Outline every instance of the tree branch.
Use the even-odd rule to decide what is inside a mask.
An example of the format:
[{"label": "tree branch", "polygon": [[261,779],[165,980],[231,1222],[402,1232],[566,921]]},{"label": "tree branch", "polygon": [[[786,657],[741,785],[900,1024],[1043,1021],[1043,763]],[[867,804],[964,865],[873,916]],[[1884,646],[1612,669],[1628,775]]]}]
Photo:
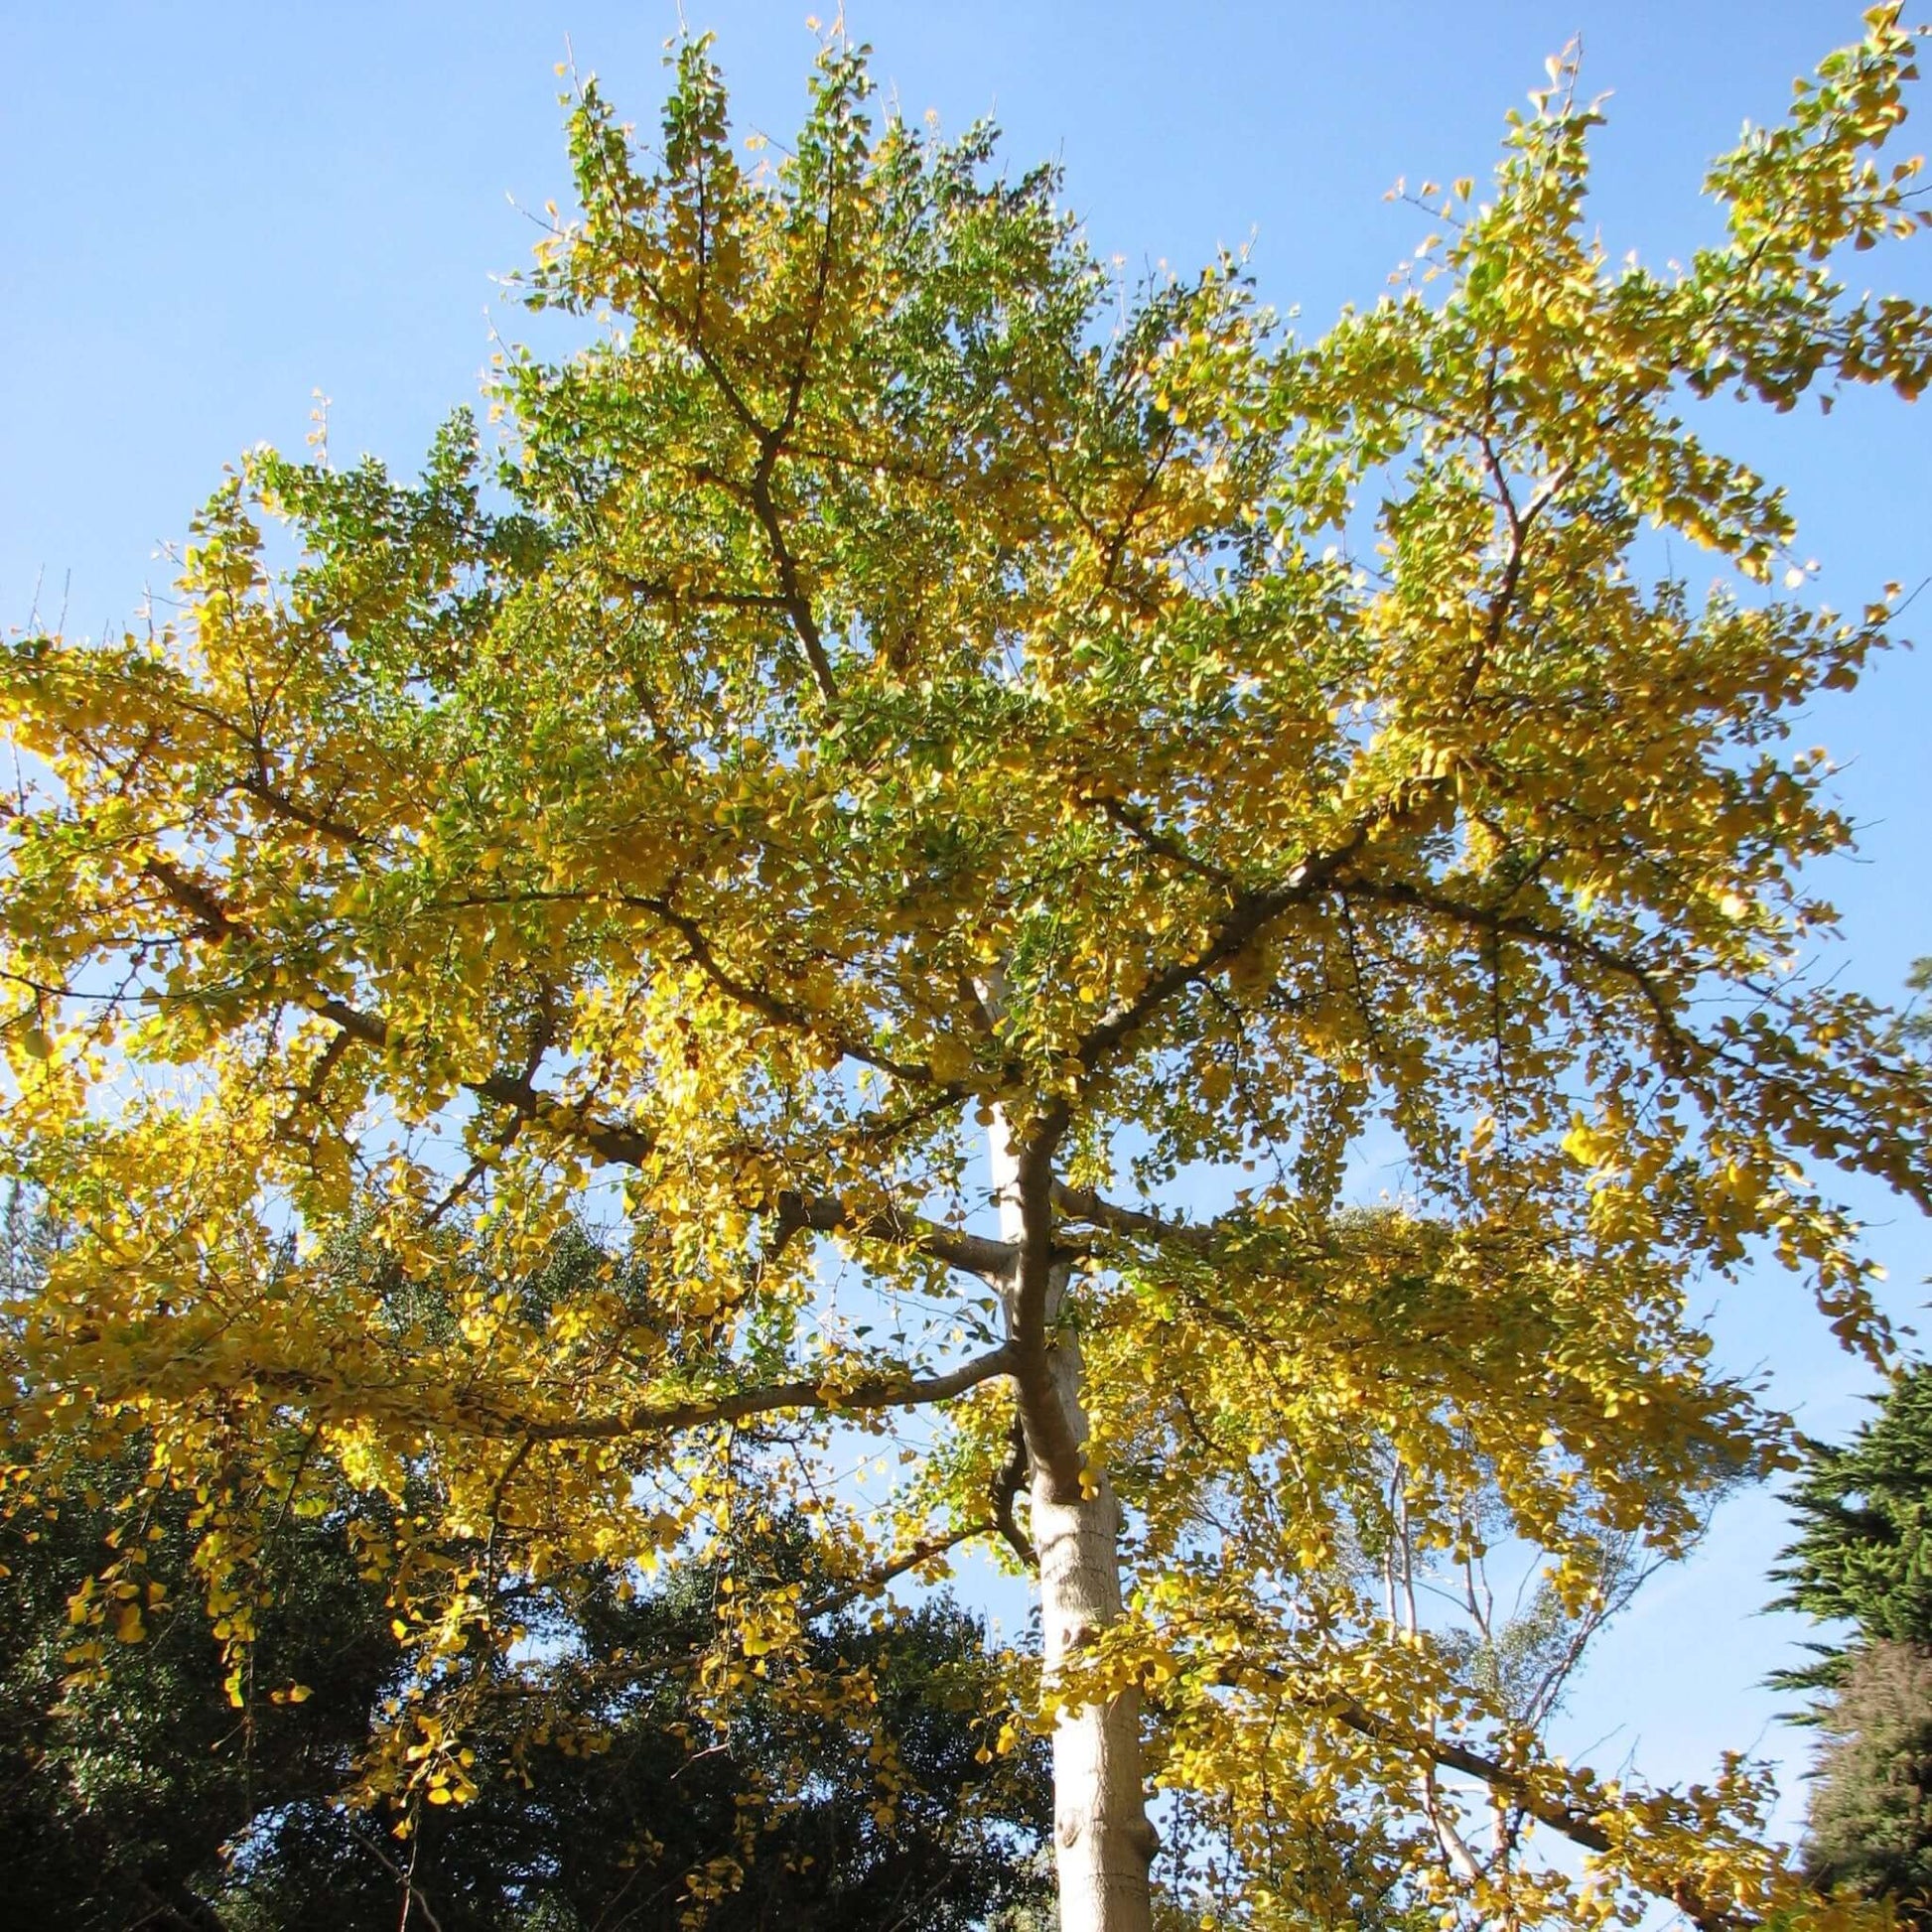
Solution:
[{"label": "tree branch", "polygon": [[1109,820],[1146,849],[1169,861],[1179,869],[1225,888],[1235,886],[1235,876],[1194,856],[1175,838],[1161,832],[1149,823],[1147,811],[1118,798],[1102,796],[1092,800]]},{"label": "tree branch", "polygon": [[723,992],[739,1004],[782,1027],[827,1040],[847,1056],[912,1085],[929,1082],[932,1076],[926,1067],[894,1059],[828,1029],[810,1015],[731,973],[719,960],[705,932],[691,916],[676,909],[667,894],[651,896],[624,895],[621,901],[653,913],[682,938],[693,962]]},{"label": "tree branch", "polygon": [[1173,1243],[1201,1254],[1209,1251],[1215,1238],[1214,1224],[1182,1224],[1146,1211],[1117,1205],[1099,1196],[1095,1190],[1054,1181],[1053,1204],[1064,1215],[1116,1233]]},{"label": "tree branch", "polygon": [[374,842],[370,835],[345,821],[306,806],[261,774],[250,774],[235,779],[235,788],[266,807],[274,814],[355,850],[361,850]]},{"label": "tree branch", "polygon": [[1378,828],[1406,817],[1426,796],[1435,794],[1444,780],[1418,779],[1401,789],[1383,808],[1358,822],[1345,840],[1327,852],[1305,859],[1278,885],[1238,893],[1206,946],[1191,957],[1175,961],[1151,979],[1133,1000],[1111,1011],[1082,1039],[1073,1053],[1087,1077],[1083,1093],[1118,1048],[1138,1034],[1169,1000],[1236,957],[1274,919],[1329,890]]},{"label": "tree branch", "polygon": [[780,447],[775,434],[762,439],[761,453],[750,486],[750,499],[756,516],[766,537],[779,578],[783,606],[802,646],[818,688],[828,705],[837,705],[840,696],[817,621],[784,535],[783,526],[770,490],[770,479]]},{"label": "tree branch", "polygon": [[1665,1065],[1680,1078],[1700,1051],[1699,1043],[1684,1031],[1653,976],[1642,964],[1583,931],[1545,927],[1528,917],[1453,899],[1428,887],[1405,881],[1351,879],[1337,889],[1347,897],[1420,911],[1473,928],[1491,936],[1509,936],[1546,951],[1582,956],[1604,972],[1635,986],[1650,1010],[1657,1030]]},{"label": "tree branch", "polygon": [[1016,1415],[1009,1434],[1010,1449],[1008,1458],[996,1475],[993,1487],[994,1525],[1028,1568],[1037,1570],[1037,1554],[1030,1539],[1020,1530],[1015,1513],[1017,1498],[1029,1475],[1029,1455],[1024,1426]]},{"label": "tree branch", "polygon": [[[1613,1850],[1614,1841],[1590,1815],[1539,1793],[1528,1777],[1491,1757],[1446,1740],[1417,1736],[1351,1703],[1333,1714],[1338,1722],[1362,1734],[1433,1761],[1437,1766],[1472,1776],[1504,1794],[1526,1814],[1588,1852],[1604,1856]],[[1687,1915],[1704,1932],[1738,1932],[1753,1922],[1711,1901],[1688,1874],[1674,1881],[1667,1892],[1647,1886]]]},{"label": "tree branch", "polygon": [[1012,1451],[995,1478],[992,1492],[993,1518],[975,1522],[938,1536],[923,1538],[884,1566],[810,1605],[800,1613],[806,1621],[831,1614],[864,1597],[875,1595],[894,1580],[975,1538],[995,1532],[1003,1536],[1030,1567],[1036,1567],[1036,1556],[1032,1544],[1014,1522],[1014,1500],[1025,1479],[1027,1466],[1025,1440],[1017,1420],[1011,1434]]},{"label": "tree branch", "polygon": [[809,1621],[838,1612],[856,1601],[879,1594],[891,1582],[968,1541],[988,1533],[996,1526],[989,1522],[978,1522],[935,1537],[920,1539],[896,1558],[858,1580],[800,1609],[801,1620]]},{"label": "tree branch", "polygon": [[[1018,1262],[1007,1304],[1017,1402],[1028,1450],[1053,1501],[1072,1503],[1082,1496],[1083,1449],[1056,1383],[1052,1324],[1067,1278],[1067,1264],[1057,1252],[1053,1237],[1054,1156],[1072,1121],[1072,1107],[1064,1098],[1053,1101],[1040,1113],[1024,1145],[1006,1141],[1005,1158],[1011,1165],[1011,1177],[1001,1218],[1017,1232]],[[1003,1114],[995,1128],[996,1135],[1008,1134]]]},{"label": "tree branch", "polygon": [[1004,1344],[945,1373],[931,1376],[876,1375],[842,1387],[826,1378],[800,1379],[708,1399],[664,1404],[640,1403],[608,1415],[550,1422],[524,1417],[492,1419],[489,1433],[527,1435],[537,1442],[612,1440],[646,1434],[666,1434],[786,1411],[810,1411],[833,1414],[924,1406],[948,1401],[987,1381],[1014,1371],[1012,1346]]},{"label": "tree branch", "polygon": [[831,1195],[810,1198],[788,1191],[777,1200],[779,1249],[793,1231],[846,1232],[910,1248],[1004,1289],[1012,1282],[1019,1254],[1013,1244],[949,1227],[920,1215],[904,1213],[893,1205],[869,1214],[855,1214],[845,1202]]},{"label": "tree branch", "polygon": [[[461,1081],[464,1088],[483,1099],[511,1109],[561,1138],[580,1142],[603,1161],[641,1168],[653,1149],[652,1137],[633,1126],[597,1119],[580,1104],[564,1100],[535,1086],[529,1076],[498,1073]],[[194,918],[198,935],[215,943],[256,943],[255,932],[225,909],[207,886],[157,855],[146,862],[142,873],[161,886],[171,899]],[[384,1019],[312,987],[293,990],[292,1002],[338,1027],[347,1037],[381,1052],[389,1048],[394,1032]]]}]

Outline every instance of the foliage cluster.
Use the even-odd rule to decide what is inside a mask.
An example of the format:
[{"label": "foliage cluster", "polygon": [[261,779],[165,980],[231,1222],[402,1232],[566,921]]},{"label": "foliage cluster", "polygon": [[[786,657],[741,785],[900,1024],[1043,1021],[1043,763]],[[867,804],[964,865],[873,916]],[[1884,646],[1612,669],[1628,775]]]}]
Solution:
[{"label": "foliage cluster", "polygon": [[[1046,1897],[1036,1862],[1048,1806],[1044,1755],[1035,1742],[1002,1756],[978,1750],[1009,1697],[978,1623],[940,1596],[908,1611],[833,1610],[803,1663],[838,1695],[806,1699],[782,1676],[724,1709],[704,1691],[718,1578],[695,1569],[643,1590],[610,1571],[555,1577],[522,1592],[519,1611],[541,1667],[523,1675],[507,1708],[466,1734],[471,1801],[421,1806],[401,1840],[392,1815],[343,1806],[375,1713],[421,1700],[382,1581],[357,1560],[345,1528],[369,1529],[367,1507],[346,1491],[322,1510],[278,1516],[259,1548],[261,1605],[244,1676],[232,1695],[194,1587],[195,1499],[142,1484],[148,1446],[135,1444],[82,1494],[21,1503],[0,1533],[0,1834],[9,1909],[22,1923],[76,1932],[384,1932],[411,1916],[443,1932],[586,1932],[594,1926],[671,1932],[688,1922],[692,1872],[727,1880],[706,1923],[727,1932],[783,1924],[805,1932],[883,1932],[913,1925],[949,1932],[1000,1922]],[[105,1667],[74,1677],[70,1650],[104,1561],[133,1540],[145,1547],[141,1642],[118,1642]],[[8,1289],[29,1287],[44,1265],[48,1228],[14,1198]],[[810,1552],[794,1533],[766,1539],[765,1562],[795,1583],[809,1581]],[[579,1241],[559,1260],[559,1276],[597,1265],[597,1250]]]}]

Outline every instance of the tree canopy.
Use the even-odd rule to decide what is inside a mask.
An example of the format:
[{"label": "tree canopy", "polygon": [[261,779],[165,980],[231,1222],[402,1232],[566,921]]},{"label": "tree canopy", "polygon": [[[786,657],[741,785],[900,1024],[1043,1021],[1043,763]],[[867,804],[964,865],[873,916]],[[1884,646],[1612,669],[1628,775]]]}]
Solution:
[{"label": "tree canopy", "polygon": [[[1811,607],[1780,491],[1689,427],[1694,402],[1932,379],[1932,313],[1842,284],[1837,256],[1919,228],[1913,163],[1876,158],[1902,118],[1914,48],[1890,5],[1709,175],[1727,230],[1681,269],[1614,262],[1585,224],[1591,105],[1560,60],[1487,183],[1422,193],[1433,230],[1397,291],[1304,340],[1259,305],[1241,260],[1133,285],[1093,258],[1050,171],[1002,175],[989,128],[948,140],[878,110],[861,49],[827,43],[802,131],[777,161],[742,156],[707,42],[683,43],[654,150],[585,81],[569,111],[577,206],[544,240],[526,294],[582,325],[574,353],[507,350],[490,383],[491,448],[459,413],[418,480],[254,452],[200,514],[170,621],[120,637],[11,642],[0,701],[27,761],[4,827],[7,1159],[75,1231],[7,1325],[9,1449],[22,1490],[87,1479],[139,1443],[148,1489],[193,1497],[197,1571],[237,1686],[262,1621],[264,1526],[343,1494],[418,1676],[360,1758],[359,1789],[404,1809],[482,1801],[464,1741],[529,1669],[515,1591],[562,1568],[710,1564],[721,1578],[709,1684],[823,1690],[807,1634],[823,1607],[749,1556],[781,1515],[804,1517],[833,1595],[874,1590],[978,1540],[1039,1579],[1035,1716],[1053,1734],[1061,1914],[1068,1932],[1135,1932],[1150,1916],[1144,1777],[1222,1807],[1241,1924],[1351,1923],[1362,1886],[1399,1877],[1445,1923],[1633,1920],[1660,1894],[1713,1926],[1797,1908],[1798,1879],[1752,1839],[1761,1779],[1729,1762],[1710,1789],[1648,1793],[1564,1765],[1376,1581],[1396,1543],[1460,1564],[1497,1532],[1548,1551],[1560,1603],[1588,1605],[1612,1535],[1676,1548],[1714,1486],[1788,1456],[1786,1432],[1710,1359],[1687,1288],[1767,1250],[1808,1281],[1837,1335],[1882,1360],[1890,1343],[1834,1169],[1929,1199],[1932,1081],[1874,1005],[1800,969],[1834,922],[1804,869],[1851,842],[1823,754],[1790,746],[1793,718],[1884,644],[1895,589],[1847,615]],[[147,1631],[136,1544],[80,1596],[82,1677]],[[549,1263],[583,1215],[608,1219],[623,1265],[566,1282]],[[1397,1197],[1358,1203],[1364,1149],[1402,1164]],[[891,1439],[902,1479],[884,1501],[849,1474]],[[1646,525],[1711,556],[1714,586],[1676,575]],[[1533,1855],[1532,1822],[1586,1847],[1583,1876]],[[385,1263],[344,1258],[353,1220]],[[692,1911],[733,1876],[692,1873]]]}]

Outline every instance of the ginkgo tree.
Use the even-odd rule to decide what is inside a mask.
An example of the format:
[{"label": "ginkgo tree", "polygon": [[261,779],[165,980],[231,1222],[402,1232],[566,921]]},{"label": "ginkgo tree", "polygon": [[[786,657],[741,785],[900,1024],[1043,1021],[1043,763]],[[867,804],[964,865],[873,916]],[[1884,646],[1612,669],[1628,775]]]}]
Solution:
[{"label": "ginkgo tree", "polygon": [[[7,1160],[74,1232],[6,1328],[10,1477],[21,1508],[150,1443],[149,1488],[192,1490],[206,1604],[243,1697],[263,1524],[355,1491],[383,1504],[345,1524],[420,1667],[371,1734],[364,1797],[461,1804],[478,1786],[466,1716],[518,1690],[517,1587],[568,1568],[706,1561],[720,1578],[711,1696],[758,1676],[801,1698],[855,1695],[805,1664],[804,1626],[976,1539],[1036,1578],[1042,1636],[1032,1706],[1053,1736],[1061,1925],[1131,1932],[1151,1922],[1149,1783],[1216,1800],[1244,1925],[1352,1924],[1363,1860],[1444,1924],[1632,1921],[1662,1896],[1706,1926],[1834,1914],[1751,1838],[1763,1785],[1741,1762],[1684,1793],[1626,1788],[1561,1762],[1394,1597],[1390,1550],[1467,1561],[1496,1533],[1549,1551],[1558,1598],[1587,1607],[1608,1544],[1678,1545],[1713,1487],[1787,1454],[1780,1424],[1710,1364],[1686,1292],[1766,1252],[1806,1277],[1839,1337],[1881,1358],[1889,1344],[1834,1169],[1928,1199],[1932,1083],[1871,1006],[1799,970],[1833,920],[1804,868],[1849,843],[1824,755],[1788,746],[1792,715],[1884,643],[1892,593],[1847,616],[1811,607],[1779,490],[1695,433],[1696,399],[1885,383],[1909,400],[1932,378],[1932,313],[1841,285],[1837,256],[1918,228],[1914,163],[1886,161],[1914,52],[1890,5],[1708,177],[1725,237],[1669,272],[1609,260],[1584,222],[1590,106],[1559,61],[1487,184],[1422,191],[1436,233],[1399,289],[1303,341],[1260,308],[1240,260],[1129,288],[1091,254],[1049,172],[1000,175],[990,130],[947,141],[875,107],[862,51],[827,43],[801,133],[777,162],[742,151],[706,42],[684,44],[654,150],[584,83],[569,115],[578,207],[544,238],[527,298],[582,320],[576,353],[507,352],[489,387],[495,445],[454,417],[418,482],[257,451],[201,512],[169,623],[114,639],[16,639],[3,688],[23,774],[4,827]],[[75,1669],[98,1672],[153,1622],[136,1494],[114,1560],[75,1595]],[[626,1268],[562,1292],[516,1293],[583,1216],[621,1222]],[[813,1524],[829,1598],[773,1580],[755,1554],[779,1512]],[[1369,1138],[1401,1146],[1401,1197],[1350,1205]],[[1714,586],[1658,572],[1652,526],[1709,553]],[[892,1441],[904,1479],[879,1504],[845,1472]],[[379,1287],[331,1236],[349,1221],[389,1259]],[[734,1881],[729,1861],[689,1875],[690,1912]],[[532,1727],[596,1724],[531,1698]]]}]

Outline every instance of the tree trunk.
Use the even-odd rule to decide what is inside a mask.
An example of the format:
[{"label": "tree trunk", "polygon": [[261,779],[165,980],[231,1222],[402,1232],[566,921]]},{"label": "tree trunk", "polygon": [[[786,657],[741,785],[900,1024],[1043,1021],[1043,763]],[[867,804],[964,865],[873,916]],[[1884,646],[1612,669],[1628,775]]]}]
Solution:
[{"label": "tree trunk", "polygon": [[[1139,1736],[1139,1692],[1127,1692],[1108,1703],[1061,1712],[1053,1735],[1054,1835],[1061,1932],[1149,1932],[1151,1921],[1150,1867],[1158,1840],[1146,1813]],[[1038,1557],[1045,1686],[1051,1688],[1059,1669],[1121,1614],[1118,1507],[1105,1473],[1088,1474],[1097,1492],[1072,1504],[1050,1501],[1047,1484],[1036,1470],[1031,1502],[1032,1535]],[[1085,1437],[1085,1418],[1079,1397],[1080,1351],[1070,1336],[1054,1352],[1055,1382],[1079,1437]]]},{"label": "tree trunk", "polygon": [[[1159,1841],[1146,1811],[1139,1733],[1140,1694],[1129,1691],[1108,1703],[1061,1711],[1052,1737],[1055,1847],[1060,1932],[1152,1932],[1150,1867]],[[1042,1621],[1043,1683],[1049,1691],[1065,1666],[1122,1614],[1118,1505],[1104,1471],[1087,1469],[1082,1486],[1092,1492],[1071,1501],[1035,1455],[1031,1494],[1031,1535],[1037,1555]],[[1087,1434],[1077,1336],[1064,1332],[1048,1356],[1055,1395],[1075,1441],[1084,1446]],[[1005,1239],[1025,1240],[1015,1166],[1002,1119],[996,1118],[990,1138],[994,1186]],[[1068,1270],[1054,1269],[1046,1320],[1053,1321],[1068,1284]]]}]

